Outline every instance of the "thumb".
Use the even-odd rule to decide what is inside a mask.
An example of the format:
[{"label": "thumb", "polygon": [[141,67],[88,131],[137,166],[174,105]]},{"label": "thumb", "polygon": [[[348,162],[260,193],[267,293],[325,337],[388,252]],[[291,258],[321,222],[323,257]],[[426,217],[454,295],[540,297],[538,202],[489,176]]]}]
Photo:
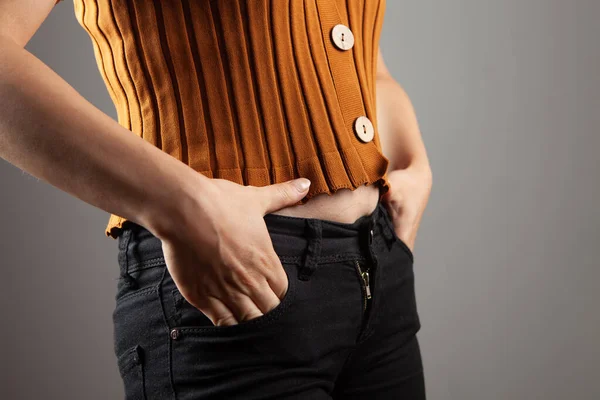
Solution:
[{"label": "thumb", "polygon": [[263,204],[265,205],[264,213],[267,214],[297,203],[308,193],[308,189],[311,183],[307,178],[299,178],[293,180],[261,187],[259,189],[262,193]]}]

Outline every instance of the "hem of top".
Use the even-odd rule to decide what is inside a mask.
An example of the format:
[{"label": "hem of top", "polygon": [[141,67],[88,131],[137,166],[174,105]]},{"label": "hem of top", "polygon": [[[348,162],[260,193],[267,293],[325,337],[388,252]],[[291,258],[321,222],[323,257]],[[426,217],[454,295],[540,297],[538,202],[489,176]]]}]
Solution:
[{"label": "hem of top", "polygon": [[[105,229],[105,234],[106,236],[116,240],[122,232],[125,227],[125,224],[130,220],[115,214],[111,214]],[[324,188],[314,192],[306,196],[297,203],[299,205],[305,204],[313,197],[319,194],[326,193],[330,196],[332,195],[340,189],[349,189],[354,190],[358,188],[351,185],[344,185],[336,188]],[[387,176],[387,171],[383,176],[379,178],[374,182],[363,182],[358,185],[361,186],[367,184],[379,185],[381,187],[380,194],[380,201],[383,195],[389,191],[391,186]]]}]

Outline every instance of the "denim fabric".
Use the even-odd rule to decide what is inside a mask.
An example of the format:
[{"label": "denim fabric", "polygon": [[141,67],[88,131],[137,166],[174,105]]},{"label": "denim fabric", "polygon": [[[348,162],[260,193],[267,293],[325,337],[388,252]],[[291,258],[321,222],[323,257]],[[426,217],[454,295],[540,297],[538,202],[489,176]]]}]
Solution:
[{"label": "denim fabric", "polygon": [[[413,254],[395,233],[387,210],[380,201],[372,213],[348,224],[325,220],[266,214],[264,218],[275,250],[288,277],[288,290],[279,305],[262,316],[230,326],[214,326],[209,318],[185,300],[174,283],[165,265],[160,240],[143,227],[130,221],[118,240],[120,269],[114,313],[114,348],[127,399],[179,400],[222,399],[395,399],[425,400],[425,387],[421,354],[416,334],[421,327],[415,301]],[[370,300],[367,295],[361,270],[369,272]]]}]

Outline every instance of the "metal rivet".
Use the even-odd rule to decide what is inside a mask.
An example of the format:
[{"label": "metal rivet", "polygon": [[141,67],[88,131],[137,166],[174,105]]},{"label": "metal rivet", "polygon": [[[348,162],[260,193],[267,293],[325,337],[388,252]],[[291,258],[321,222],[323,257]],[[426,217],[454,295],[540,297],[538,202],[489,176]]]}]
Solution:
[{"label": "metal rivet", "polygon": [[180,336],[180,331],[177,329],[172,329],[170,332],[170,336],[173,340],[177,340]]}]

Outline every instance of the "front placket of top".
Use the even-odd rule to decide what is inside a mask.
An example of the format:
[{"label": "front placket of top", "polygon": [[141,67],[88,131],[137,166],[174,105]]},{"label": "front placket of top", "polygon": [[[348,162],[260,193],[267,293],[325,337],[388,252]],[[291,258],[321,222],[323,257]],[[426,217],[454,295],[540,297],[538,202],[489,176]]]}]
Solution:
[{"label": "front placket of top", "polygon": [[[346,132],[351,133],[351,142],[355,149],[361,146],[370,146],[375,148],[370,149],[365,153],[377,152],[376,143],[372,138],[365,141],[361,140],[361,136],[369,138],[368,134],[364,135],[362,131],[362,122],[367,124],[366,129],[374,130],[372,122],[367,116],[354,60],[354,46],[349,46],[345,49],[341,48],[334,42],[333,35],[340,24],[354,36],[353,40],[362,40],[362,36],[358,31],[356,35],[350,30],[348,21],[344,20],[340,14],[335,0],[317,0],[318,13],[322,28],[322,33],[331,72],[341,112],[343,116]],[[361,154],[357,151],[356,156],[362,159]],[[364,172],[370,179],[369,172],[365,170]],[[356,176],[351,179],[361,179]],[[361,184],[355,180],[355,184]],[[362,162],[363,168],[366,163]]]}]

